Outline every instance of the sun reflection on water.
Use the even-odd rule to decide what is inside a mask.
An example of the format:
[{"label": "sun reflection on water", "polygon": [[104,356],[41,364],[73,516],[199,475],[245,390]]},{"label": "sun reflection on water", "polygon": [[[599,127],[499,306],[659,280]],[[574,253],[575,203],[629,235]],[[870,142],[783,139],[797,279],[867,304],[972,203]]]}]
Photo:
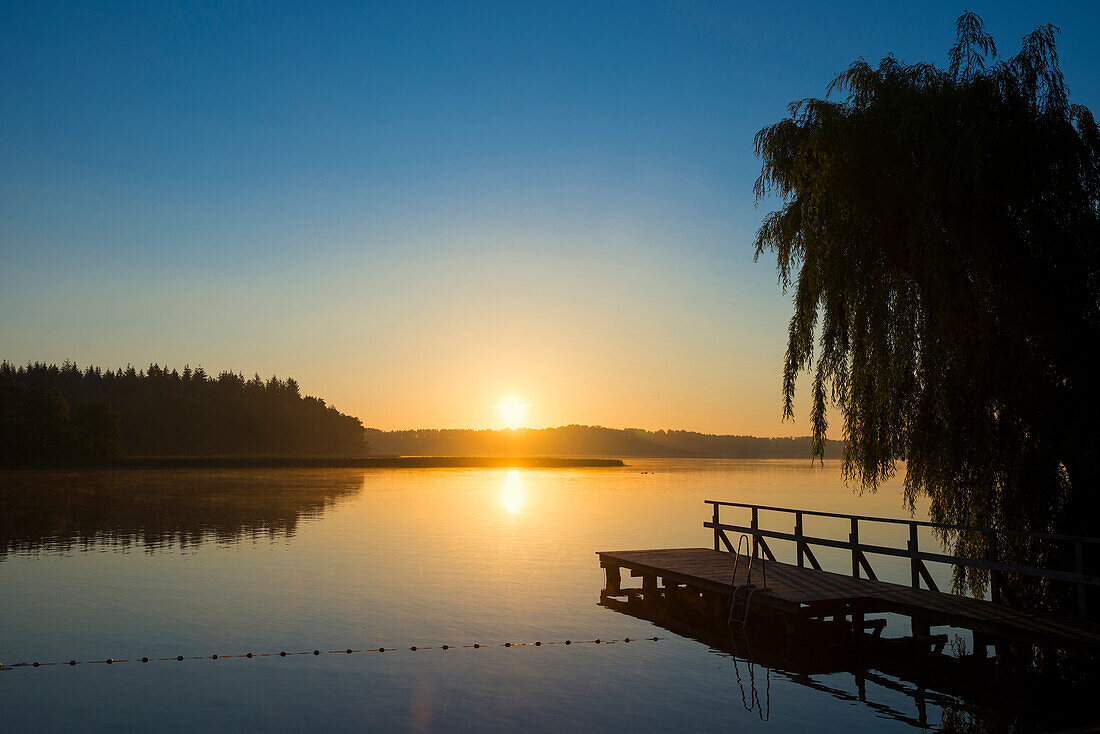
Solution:
[{"label": "sun reflection on water", "polygon": [[503,508],[510,514],[521,514],[525,500],[525,490],[522,478],[519,470],[513,469],[508,471],[501,489],[500,498],[500,502]]}]

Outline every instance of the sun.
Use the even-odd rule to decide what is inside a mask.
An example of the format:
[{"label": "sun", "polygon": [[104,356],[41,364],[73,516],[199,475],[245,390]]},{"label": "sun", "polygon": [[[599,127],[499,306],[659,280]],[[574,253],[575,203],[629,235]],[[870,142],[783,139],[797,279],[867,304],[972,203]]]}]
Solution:
[{"label": "sun", "polygon": [[512,428],[517,428],[523,426],[527,408],[532,406],[516,398],[509,398],[496,405],[490,406],[497,409],[500,421],[505,427]]}]

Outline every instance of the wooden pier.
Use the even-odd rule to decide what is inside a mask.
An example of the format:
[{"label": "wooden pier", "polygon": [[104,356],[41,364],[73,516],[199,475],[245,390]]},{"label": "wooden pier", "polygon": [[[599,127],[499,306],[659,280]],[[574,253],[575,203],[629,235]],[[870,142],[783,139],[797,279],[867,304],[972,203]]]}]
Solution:
[{"label": "wooden pier", "polygon": [[[1057,649],[1100,655],[1100,625],[1085,618],[1086,602],[1100,580],[1083,572],[1085,549],[1100,539],[939,525],[925,522],[808,511],[707,500],[713,508],[712,519],[703,525],[714,533],[714,548],[609,551],[597,553],[607,576],[603,597],[635,596],[711,607],[715,615],[753,624],[779,625],[794,638],[824,619],[847,624],[856,643],[869,629],[876,640],[886,622],[867,619],[868,615],[890,613],[909,616],[913,640],[941,647],[946,638],[929,634],[932,626],[948,626],[972,631],[976,656],[985,657],[988,645],[1029,645],[1047,652]],[[995,551],[997,536],[1022,536],[1075,547],[1076,569],[1068,570],[1003,564],[991,558],[975,559],[919,550],[917,540],[919,527],[991,534]],[[1035,577],[1075,585],[1080,616],[1060,617],[1010,605],[1005,577],[1014,575]],[[978,599],[939,591],[925,561],[983,569],[991,574],[992,600]],[[905,549],[860,542],[860,523],[904,524],[910,528]],[[879,580],[868,556],[878,555],[908,558],[912,582],[908,585]],[[845,540],[807,535],[802,528],[807,516],[847,520],[851,531]],[[851,556],[851,575],[823,570],[812,551],[814,546],[848,549]],[[777,562],[767,539],[793,541],[796,552],[796,564]],[[760,524],[760,512],[789,514],[794,521],[792,531],[768,529]],[[724,524],[719,516],[722,506],[751,510],[750,525]],[[639,588],[625,589],[622,585],[622,568],[643,581]],[[741,555],[726,533],[744,534]]]}]

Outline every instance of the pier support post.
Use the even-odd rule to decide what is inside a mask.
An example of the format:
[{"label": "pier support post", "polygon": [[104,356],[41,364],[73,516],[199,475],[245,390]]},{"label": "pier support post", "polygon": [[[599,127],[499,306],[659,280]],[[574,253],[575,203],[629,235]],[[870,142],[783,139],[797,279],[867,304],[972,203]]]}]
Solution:
[{"label": "pier support post", "polygon": [[973,653],[976,658],[983,659],[987,657],[987,652],[988,640],[984,634],[977,631],[973,631]]},{"label": "pier support post", "polygon": [[798,619],[795,615],[787,614],[782,617],[786,647],[788,650],[793,649],[802,641],[802,630],[803,628]]},{"label": "pier support post", "polygon": [[621,591],[621,580],[620,567],[616,565],[605,564],[604,567],[606,575],[606,579],[605,592],[616,594]]}]

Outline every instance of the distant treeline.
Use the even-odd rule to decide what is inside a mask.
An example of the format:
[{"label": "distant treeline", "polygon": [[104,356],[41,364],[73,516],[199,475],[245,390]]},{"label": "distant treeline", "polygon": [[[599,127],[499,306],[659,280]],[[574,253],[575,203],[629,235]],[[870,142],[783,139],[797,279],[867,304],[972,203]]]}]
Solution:
[{"label": "distant treeline", "polygon": [[153,363],[145,370],[80,368],[69,361],[60,366],[37,363],[17,367],[5,361],[0,364],[0,463],[7,465],[33,465],[93,461],[120,454],[135,456],[210,455],[357,456],[367,453],[360,420],[341,413],[321,399],[302,395],[296,380],[246,378],[228,371],[211,378],[202,368],[168,369]]},{"label": "distant treeline", "polygon": [[[570,425],[556,428],[503,430],[475,430],[461,429],[386,431],[367,429],[366,436],[374,455],[527,456],[531,455],[570,456],[697,457],[711,458],[810,459],[811,449],[810,438],[763,438],[750,436],[716,435],[685,431],[650,431],[639,429],[611,429],[598,426]],[[840,458],[843,446],[841,441],[827,441],[826,458]]]}]

